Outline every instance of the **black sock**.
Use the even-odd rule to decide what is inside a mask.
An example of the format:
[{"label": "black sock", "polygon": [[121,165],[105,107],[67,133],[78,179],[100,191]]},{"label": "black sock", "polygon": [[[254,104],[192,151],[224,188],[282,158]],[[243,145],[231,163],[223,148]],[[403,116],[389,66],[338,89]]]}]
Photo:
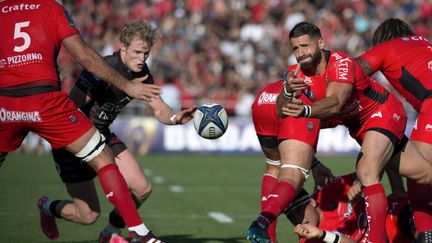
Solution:
[{"label": "black sock", "polygon": [[126,225],[126,223],[125,222],[116,209],[113,209],[110,213],[109,218],[109,222],[114,226],[120,229],[125,227]]},{"label": "black sock", "polygon": [[74,202],[67,200],[55,200],[53,201],[52,201],[49,207],[49,210],[51,214],[57,218],[62,218],[61,215],[61,211],[65,206],[66,205]]}]

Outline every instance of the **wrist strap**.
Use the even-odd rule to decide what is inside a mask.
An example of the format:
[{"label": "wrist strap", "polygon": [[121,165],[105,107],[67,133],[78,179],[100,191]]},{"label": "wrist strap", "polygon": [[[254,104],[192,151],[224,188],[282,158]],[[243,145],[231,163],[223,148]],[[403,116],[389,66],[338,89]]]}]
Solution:
[{"label": "wrist strap", "polygon": [[177,114],[174,114],[174,115],[170,117],[170,120],[173,125],[177,125],[175,118],[176,118]]},{"label": "wrist strap", "polygon": [[286,86],[287,85],[282,85],[284,86],[283,91],[283,96],[288,99],[289,99],[293,97],[293,93],[292,92],[288,92]]},{"label": "wrist strap", "polygon": [[323,230],[323,234],[318,238],[326,243],[339,243],[341,238],[339,234],[337,234]]},{"label": "wrist strap", "polygon": [[303,117],[308,118],[311,116],[311,110],[312,112],[311,107],[310,105],[305,105],[304,108]]}]

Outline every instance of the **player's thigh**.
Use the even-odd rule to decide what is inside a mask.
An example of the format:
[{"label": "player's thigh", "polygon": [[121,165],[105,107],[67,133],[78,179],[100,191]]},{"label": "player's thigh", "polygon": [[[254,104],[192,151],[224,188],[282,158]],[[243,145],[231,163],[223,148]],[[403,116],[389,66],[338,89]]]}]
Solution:
[{"label": "player's thigh", "polygon": [[418,150],[425,158],[428,162],[428,163],[432,164],[432,145],[431,143],[427,143],[418,141],[411,141],[416,147]]},{"label": "player's thigh", "polygon": [[432,149],[426,144],[422,143],[425,147],[418,145],[419,141],[415,144],[411,141],[409,141],[401,152],[399,161],[391,161],[392,164],[398,163],[396,166],[392,166],[392,168],[398,168],[398,171],[401,175],[417,181],[420,183],[425,183],[429,184],[432,180],[432,163],[425,158],[419,150],[419,147],[426,149]]},{"label": "player's thigh", "polygon": [[93,212],[100,213],[100,206],[98,197],[95,185],[93,180],[88,180],[88,181],[76,183],[66,183],[66,187],[69,194],[72,198],[74,203],[80,212],[85,214]]},{"label": "player's thigh", "polygon": [[76,153],[82,149],[90,138],[93,133],[89,132],[93,127],[92,123],[89,120],[73,103],[70,99],[68,95],[62,92],[51,92],[49,93],[32,96],[33,102],[41,104],[38,108],[40,111],[41,122],[33,124],[31,131],[46,139],[54,149],[61,148],[68,146],[71,152]]},{"label": "player's thigh", "polygon": [[310,169],[312,161],[315,151],[313,147],[305,142],[294,139],[289,139],[281,141],[279,145],[279,149],[281,156],[281,163],[282,163],[279,175],[280,180],[290,181],[294,185],[298,187],[302,185],[306,178],[304,172]]},{"label": "player's thigh", "polygon": [[117,155],[115,159],[121,173],[125,179],[130,189],[138,189],[144,187],[149,187],[149,182],[144,172],[139,163],[135,158],[127,149]]},{"label": "player's thigh", "polygon": [[411,134],[410,139],[417,147],[422,154],[432,163],[432,115],[432,111],[428,112],[429,113],[423,112],[419,113],[415,124]]},{"label": "player's thigh", "polygon": [[358,170],[362,170],[369,171],[370,174],[376,176],[382,170],[385,165],[390,159],[393,153],[394,149],[394,145],[391,139],[387,136],[381,132],[373,130],[368,130],[365,134],[361,147],[361,151],[362,155],[359,161],[357,166]]}]

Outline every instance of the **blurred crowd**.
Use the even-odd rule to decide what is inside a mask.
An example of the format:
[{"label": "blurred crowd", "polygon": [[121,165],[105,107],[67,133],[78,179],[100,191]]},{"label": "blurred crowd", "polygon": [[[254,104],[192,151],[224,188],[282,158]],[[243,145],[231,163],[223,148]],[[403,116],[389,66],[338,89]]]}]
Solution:
[{"label": "blurred crowd", "polygon": [[[73,16],[75,23],[88,43],[103,55],[108,55],[119,48],[118,36],[123,24],[139,19],[149,21],[161,31],[162,37],[154,46],[148,63],[155,79],[156,83],[164,87],[164,99],[175,109],[210,102],[221,103],[230,115],[248,115],[254,95],[268,82],[279,80],[287,66],[295,62],[290,49],[287,36],[293,26],[303,20],[315,23],[320,27],[328,49],[348,52],[355,57],[371,46],[371,36],[377,25],[389,17],[401,18],[411,24],[416,33],[432,40],[432,30],[427,26],[432,26],[432,0],[308,0],[301,1],[287,0],[106,0],[62,0],[63,4]],[[60,67],[64,90],[68,92],[82,69],[63,50],[60,54]],[[142,112],[140,106],[135,106],[134,112]]]}]

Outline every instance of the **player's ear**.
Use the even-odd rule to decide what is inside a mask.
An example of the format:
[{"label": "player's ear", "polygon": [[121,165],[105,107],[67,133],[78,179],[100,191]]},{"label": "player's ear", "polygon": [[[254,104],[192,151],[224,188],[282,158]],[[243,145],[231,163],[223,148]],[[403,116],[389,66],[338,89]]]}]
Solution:
[{"label": "player's ear", "polygon": [[322,37],[320,37],[318,41],[319,49],[324,49],[324,41]]},{"label": "player's ear", "polygon": [[120,43],[120,51],[122,52],[126,52],[127,48],[127,47],[124,43]]}]

